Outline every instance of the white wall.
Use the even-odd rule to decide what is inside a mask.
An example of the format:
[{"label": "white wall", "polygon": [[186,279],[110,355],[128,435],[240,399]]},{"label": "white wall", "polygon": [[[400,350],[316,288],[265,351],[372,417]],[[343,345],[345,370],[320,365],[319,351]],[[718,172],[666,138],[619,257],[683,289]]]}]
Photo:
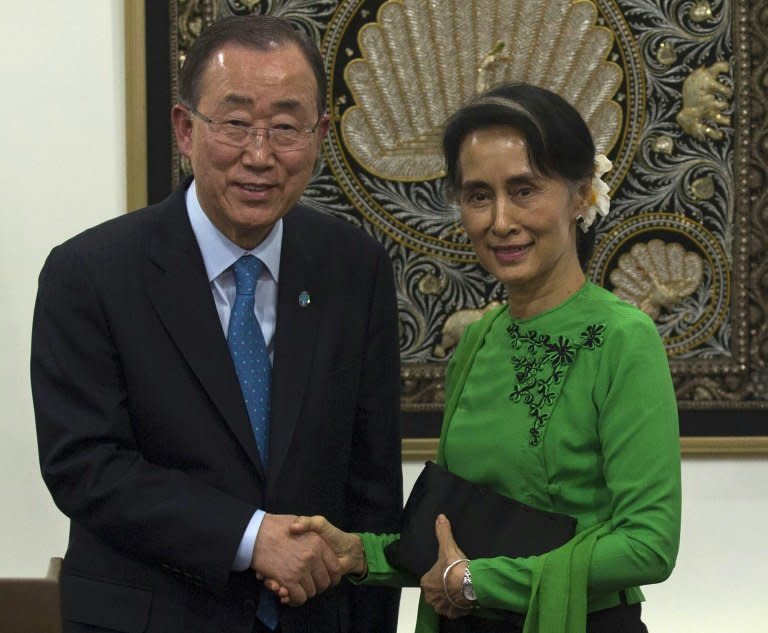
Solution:
[{"label": "white wall", "polygon": [[29,380],[29,344],[32,312],[39,270],[51,247],[86,227],[125,211],[123,24],[121,1],[81,0],[75,2],[3,2],[0,35],[0,227],[0,441],[0,576],[44,575],[49,556],[62,553],[66,543],[66,521],[59,515],[42,483],[38,467]]},{"label": "white wall", "polygon": [[[66,543],[66,523],[52,503],[39,478],[28,373],[29,336],[37,273],[51,247],[79,230],[125,211],[123,24],[120,0],[80,0],[76,3],[5,2],[0,27],[0,81],[4,91],[0,107],[0,212],[3,221],[0,236],[0,469],[0,577],[44,575],[49,557],[62,554]],[[683,537],[678,567],[669,582],[647,589],[646,619],[653,633],[763,633],[768,612],[764,596],[768,575],[768,459],[688,459],[683,468],[684,498]],[[412,633],[415,613],[416,590],[405,590],[399,633]],[[404,466],[406,494],[420,470],[420,464],[408,463]]]}]

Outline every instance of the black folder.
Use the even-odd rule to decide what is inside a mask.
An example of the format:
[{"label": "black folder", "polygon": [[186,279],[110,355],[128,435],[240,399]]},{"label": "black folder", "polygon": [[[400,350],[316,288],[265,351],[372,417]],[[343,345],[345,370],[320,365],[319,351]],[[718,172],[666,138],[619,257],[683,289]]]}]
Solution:
[{"label": "black folder", "polygon": [[575,534],[576,520],[571,516],[537,509],[498,493],[488,486],[471,482],[452,473],[434,462],[426,462],[425,467],[415,483],[401,516],[400,538],[385,548],[386,557],[393,566],[407,570],[419,578],[436,563],[438,548],[435,527],[436,518],[441,513],[448,517],[456,543],[469,559],[503,556],[510,557],[525,557],[545,553],[566,543]]}]

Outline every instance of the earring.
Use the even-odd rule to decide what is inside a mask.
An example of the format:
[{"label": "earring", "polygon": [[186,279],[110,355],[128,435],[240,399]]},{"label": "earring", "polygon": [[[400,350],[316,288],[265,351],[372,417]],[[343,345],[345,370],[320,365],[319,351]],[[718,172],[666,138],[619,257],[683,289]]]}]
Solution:
[{"label": "earring", "polygon": [[583,214],[578,214],[575,219],[575,220],[578,225],[582,225],[584,223],[585,219]]}]

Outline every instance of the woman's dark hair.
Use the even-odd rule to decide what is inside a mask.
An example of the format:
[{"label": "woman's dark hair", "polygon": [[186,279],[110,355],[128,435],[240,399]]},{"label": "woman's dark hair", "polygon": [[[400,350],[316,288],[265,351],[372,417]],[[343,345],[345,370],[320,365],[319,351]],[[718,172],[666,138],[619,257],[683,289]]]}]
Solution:
[{"label": "woman's dark hair", "polygon": [[202,31],[189,49],[179,75],[179,99],[181,103],[196,108],[201,97],[200,88],[202,76],[212,56],[224,45],[231,44],[262,51],[273,50],[275,46],[294,44],[300,49],[312,69],[318,87],[317,100],[318,114],[322,115],[325,110],[327,87],[327,80],[321,54],[316,46],[307,35],[293,27],[289,21],[279,17],[262,15],[228,16],[214,22]]},{"label": "woman's dark hair", "polygon": [[[511,127],[520,132],[526,140],[529,164],[536,172],[546,177],[559,177],[574,184],[590,179],[594,173],[595,146],[590,131],[578,111],[560,96],[548,90],[530,84],[514,83],[500,85],[480,95],[452,115],[447,122],[443,138],[443,151],[446,164],[446,178],[450,189],[456,192],[460,189],[462,178],[459,161],[459,153],[462,141],[474,131],[501,125]],[[594,229],[585,233],[577,228],[577,250],[581,266],[585,269],[594,245]]]}]

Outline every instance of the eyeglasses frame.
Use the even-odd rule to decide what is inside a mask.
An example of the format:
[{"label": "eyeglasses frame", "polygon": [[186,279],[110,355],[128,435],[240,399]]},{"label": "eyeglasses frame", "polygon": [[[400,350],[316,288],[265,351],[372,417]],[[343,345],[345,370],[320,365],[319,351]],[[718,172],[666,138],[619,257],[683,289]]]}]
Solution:
[{"label": "eyeglasses frame", "polygon": [[[278,128],[250,126],[233,126],[246,132],[249,140],[242,145],[228,145],[231,147],[236,147],[243,149],[249,146],[256,138],[258,132],[262,132],[269,147],[275,152],[279,153],[293,151],[298,151],[305,148],[303,144],[297,147],[280,148],[273,145],[271,134],[275,131],[281,132]],[[199,112],[196,108],[184,103],[178,104],[187,111],[187,113],[197,118],[203,122],[208,126],[218,126],[233,125],[222,121],[218,121]],[[317,120],[313,126],[297,131],[299,135],[297,138],[307,137],[316,131],[326,115],[319,115]],[[218,139],[220,143],[227,144]]]}]

